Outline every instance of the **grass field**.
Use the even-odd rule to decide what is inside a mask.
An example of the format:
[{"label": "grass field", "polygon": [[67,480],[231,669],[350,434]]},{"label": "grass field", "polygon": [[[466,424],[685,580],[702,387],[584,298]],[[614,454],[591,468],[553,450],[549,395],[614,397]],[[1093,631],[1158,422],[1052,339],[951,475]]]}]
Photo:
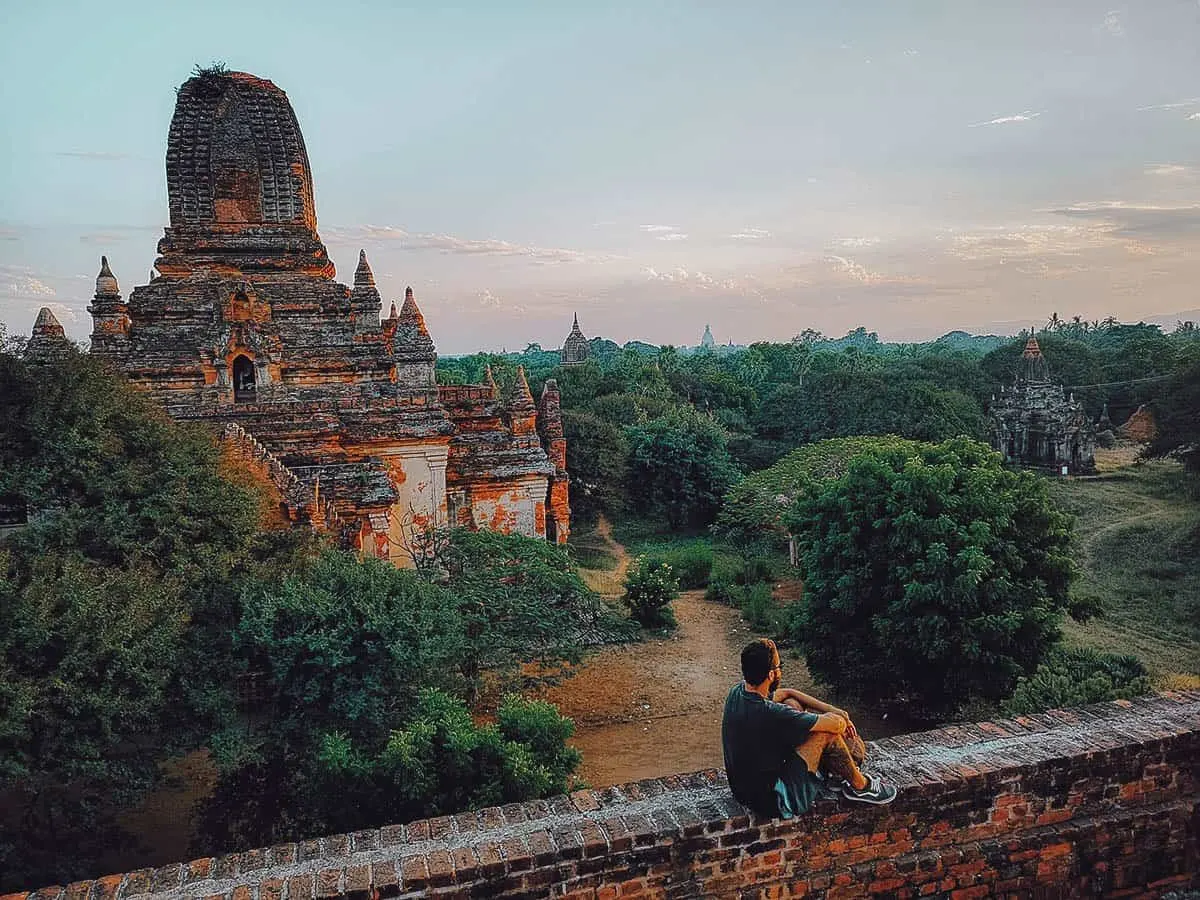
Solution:
[{"label": "grass field", "polygon": [[1118,465],[1097,478],[1051,481],[1051,494],[1060,506],[1075,515],[1075,556],[1081,572],[1074,591],[1100,599],[1105,611],[1103,616],[1085,624],[1066,623],[1067,643],[1109,652],[1132,653],[1143,661],[1159,686],[1182,685],[1200,678],[1200,487],[1174,462],[1156,462],[1132,465]]}]

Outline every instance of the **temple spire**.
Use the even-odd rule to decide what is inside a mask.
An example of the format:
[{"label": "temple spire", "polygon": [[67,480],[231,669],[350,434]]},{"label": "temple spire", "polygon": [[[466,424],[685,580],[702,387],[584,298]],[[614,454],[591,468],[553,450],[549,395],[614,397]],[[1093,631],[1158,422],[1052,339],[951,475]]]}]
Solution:
[{"label": "temple spire", "polygon": [[498,399],[500,394],[499,388],[494,376],[491,366],[488,363],[485,368],[485,385],[489,388],[494,399]]},{"label": "temple spire", "polygon": [[364,250],[360,249],[359,259],[354,278],[354,284],[356,288],[361,286],[366,287],[375,287],[375,281]]},{"label": "temple spire", "polygon": [[512,397],[510,401],[510,408],[515,411],[535,410],[536,408],[523,365],[519,365],[517,371],[516,378],[514,384]]},{"label": "temple spire", "polygon": [[39,311],[25,350],[27,358],[34,362],[47,362],[62,357],[68,352],[70,345],[66,337],[64,328],[48,307],[42,307]]},{"label": "temple spire", "polygon": [[61,338],[65,337],[64,329],[49,307],[42,307],[39,311],[33,327],[33,335],[38,336],[57,337]]},{"label": "temple spire", "polygon": [[427,338],[430,336],[422,314],[415,300],[413,289],[410,286],[406,288],[405,299],[400,311],[400,318],[402,322],[407,323],[414,327],[417,334]]},{"label": "temple spire", "polygon": [[379,331],[379,316],[382,305],[382,300],[378,290],[364,250],[360,250],[359,260],[354,277],[354,284],[351,294],[351,310],[356,334],[364,334]]},{"label": "temple spire", "polygon": [[537,409],[532,396],[523,366],[518,366],[512,392],[507,407],[509,422],[514,435],[532,435],[536,441],[537,415]]},{"label": "temple spire", "polygon": [[106,256],[102,256],[101,263],[101,268],[96,280],[96,297],[108,297],[119,296],[119,286],[117,280],[111,270]]},{"label": "temple spire", "polygon": [[1049,365],[1042,353],[1035,335],[1031,334],[1026,342],[1018,370],[1018,378],[1032,382],[1045,382],[1050,380]]},{"label": "temple spire", "polygon": [[395,352],[413,360],[421,359],[432,360],[436,358],[434,344],[427,328],[422,314],[416,302],[412,288],[408,287],[405,294],[405,299],[399,313],[395,333],[393,337],[393,347]]}]

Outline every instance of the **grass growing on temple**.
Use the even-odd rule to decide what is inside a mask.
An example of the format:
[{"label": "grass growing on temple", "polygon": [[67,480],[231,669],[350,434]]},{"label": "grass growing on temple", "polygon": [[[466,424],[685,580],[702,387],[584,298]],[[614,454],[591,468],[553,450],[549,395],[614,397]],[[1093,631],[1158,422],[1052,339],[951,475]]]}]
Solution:
[{"label": "grass growing on temple", "polygon": [[0,497],[7,509],[28,513],[28,522],[5,537],[0,571],[0,891],[145,865],[145,851],[120,821],[161,778],[161,764],[204,746],[211,749],[220,774],[196,851],[269,842],[562,791],[578,759],[565,745],[571,725],[546,706],[508,700],[491,726],[476,726],[467,709],[485,674],[517,672],[521,663],[571,659],[587,644],[625,638],[629,629],[578,579],[564,550],[536,539],[455,531],[445,535],[427,572],[406,571],[320,547],[308,530],[277,530],[269,487],[232,470],[211,433],[173,422],[147,398],[106,373],[96,361],[72,351],[50,366],[32,364],[0,350]]}]

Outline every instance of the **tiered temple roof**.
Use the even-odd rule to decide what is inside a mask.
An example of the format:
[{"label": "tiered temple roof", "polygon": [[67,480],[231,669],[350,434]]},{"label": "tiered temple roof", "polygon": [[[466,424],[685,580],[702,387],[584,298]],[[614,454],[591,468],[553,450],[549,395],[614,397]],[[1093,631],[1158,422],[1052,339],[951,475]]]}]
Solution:
[{"label": "tiered temple roof", "polygon": [[1044,469],[1064,474],[1081,474],[1094,472],[1095,428],[1080,402],[1059,383],[1052,380],[1049,366],[1035,337],[1031,335],[1026,342],[1013,385],[1002,388],[999,396],[993,398],[989,411],[990,442],[1008,460],[1021,465]]}]

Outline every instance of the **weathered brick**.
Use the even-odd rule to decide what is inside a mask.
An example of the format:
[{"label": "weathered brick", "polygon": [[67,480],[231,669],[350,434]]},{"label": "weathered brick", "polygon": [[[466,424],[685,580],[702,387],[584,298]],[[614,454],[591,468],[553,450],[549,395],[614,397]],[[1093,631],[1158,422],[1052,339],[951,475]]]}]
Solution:
[{"label": "weathered brick", "polygon": [[319,871],[316,878],[316,894],[317,898],[332,897],[338,897],[342,894],[343,870],[339,868],[326,868]]},{"label": "weathered brick", "polygon": [[401,890],[399,874],[395,863],[390,861],[383,861],[371,864],[371,878],[373,887],[380,900],[398,897]]},{"label": "weathered brick", "polygon": [[371,878],[371,867],[366,864],[348,867],[344,872],[343,896],[349,900],[371,900],[372,889]]}]

